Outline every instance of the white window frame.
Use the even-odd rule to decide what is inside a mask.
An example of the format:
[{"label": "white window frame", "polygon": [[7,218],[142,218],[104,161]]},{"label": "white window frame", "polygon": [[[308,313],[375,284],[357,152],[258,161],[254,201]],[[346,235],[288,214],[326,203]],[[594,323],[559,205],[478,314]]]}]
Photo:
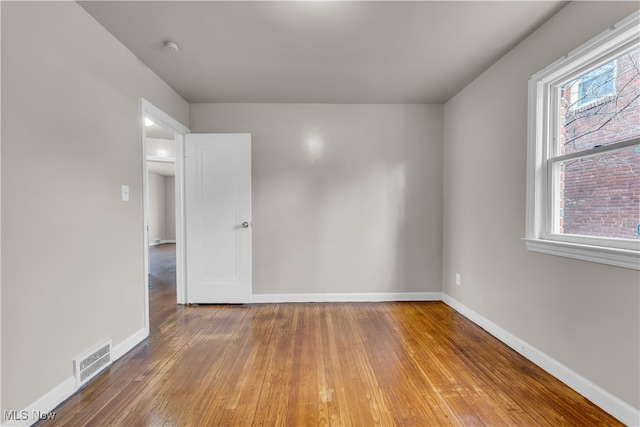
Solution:
[{"label": "white window frame", "polygon": [[[583,45],[532,76],[529,81],[527,177],[526,214],[526,227],[524,240],[529,251],[566,257],[640,270],[640,240],[602,238],[598,237],[569,235],[553,233],[553,218],[552,211],[555,193],[552,188],[551,164],[550,159],[554,145],[557,111],[557,87],[562,84],[594,68],[594,64],[602,64],[640,42],[640,12],[636,12]],[[606,146],[592,149],[589,154],[610,150]],[[639,141],[635,140],[625,143],[631,145]]]}]

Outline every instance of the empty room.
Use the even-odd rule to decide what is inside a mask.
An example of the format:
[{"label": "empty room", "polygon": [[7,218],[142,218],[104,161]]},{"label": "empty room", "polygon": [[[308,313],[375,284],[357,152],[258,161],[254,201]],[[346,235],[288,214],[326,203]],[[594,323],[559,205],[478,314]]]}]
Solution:
[{"label": "empty room", "polygon": [[640,5],[633,1],[0,1],[0,426],[153,426],[280,425],[295,426],[640,425]]}]

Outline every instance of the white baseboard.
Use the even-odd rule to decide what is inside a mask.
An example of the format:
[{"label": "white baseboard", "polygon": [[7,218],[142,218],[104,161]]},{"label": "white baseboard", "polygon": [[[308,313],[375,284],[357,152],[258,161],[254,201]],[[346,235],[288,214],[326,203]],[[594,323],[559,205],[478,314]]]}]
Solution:
[{"label": "white baseboard", "polygon": [[[71,376],[23,410],[14,412],[14,420],[4,420],[5,414],[1,414],[1,419],[0,426],[5,427],[17,427],[30,426],[36,423],[42,417],[50,416],[52,411],[59,405],[74,394],[77,390],[76,385],[76,378]],[[112,348],[112,361],[114,362],[123,356],[141,342],[148,336],[148,329],[142,328],[127,338],[122,342]]]},{"label": "white baseboard", "polygon": [[146,328],[142,328],[136,332],[117,345],[113,346],[112,351],[112,358],[113,362],[114,362],[123,356],[148,337],[149,333]]},{"label": "white baseboard", "polygon": [[[253,294],[252,303],[321,302],[370,302],[393,301],[442,301],[525,357],[628,426],[640,426],[640,411],[570,369],[536,348],[510,333],[453,298],[441,292],[411,292],[405,293],[308,294]],[[38,414],[45,416],[77,391],[75,377],[71,376],[23,410],[17,412],[15,420],[2,421],[0,425],[4,427],[30,426],[39,420]],[[112,348],[113,361],[118,360],[148,336],[148,329],[142,328],[120,343]]]},{"label": "white baseboard", "polygon": [[46,416],[61,403],[63,402],[76,392],[76,378],[71,376],[43,396],[21,411],[17,411],[14,415],[16,419],[4,421],[5,413],[2,414],[3,421],[2,426],[12,427],[17,426],[30,426],[39,421],[41,416],[44,417]]},{"label": "white baseboard", "polygon": [[442,301],[442,292],[395,292],[393,293],[335,293],[331,294],[319,293],[287,294],[252,294],[251,303],[280,303],[303,302],[377,302],[400,301]]},{"label": "white baseboard", "polygon": [[640,411],[588,380],[569,368],[519,338],[515,336],[453,298],[443,293],[442,301],[519,353],[552,375],[620,421],[629,426],[640,426]]}]

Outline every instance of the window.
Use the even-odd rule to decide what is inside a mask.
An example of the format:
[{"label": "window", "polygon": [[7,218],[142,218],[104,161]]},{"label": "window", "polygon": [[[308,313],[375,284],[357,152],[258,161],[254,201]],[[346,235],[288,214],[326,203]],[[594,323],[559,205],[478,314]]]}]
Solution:
[{"label": "window", "polygon": [[615,93],[615,88],[617,61],[613,60],[595,69],[582,75],[567,85],[571,92],[571,96],[569,102],[569,109],[572,110],[588,105],[606,100]]},{"label": "window", "polygon": [[632,268],[640,269],[640,46],[639,17],[636,13],[589,42],[533,76],[529,83],[529,126],[527,188],[527,224],[525,241],[529,250]]}]

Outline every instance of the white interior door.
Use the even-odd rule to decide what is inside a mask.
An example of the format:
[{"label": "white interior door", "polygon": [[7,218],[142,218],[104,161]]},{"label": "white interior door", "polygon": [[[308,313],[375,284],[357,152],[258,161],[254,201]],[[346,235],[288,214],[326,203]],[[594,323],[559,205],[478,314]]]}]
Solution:
[{"label": "white interior door", "polygon": [[250,301],[251,291],[251,138],[249,134],[187,134],[186,139],[185,182],[186,238],[186,267],[187,301],[191,303],[244,303]]}]

